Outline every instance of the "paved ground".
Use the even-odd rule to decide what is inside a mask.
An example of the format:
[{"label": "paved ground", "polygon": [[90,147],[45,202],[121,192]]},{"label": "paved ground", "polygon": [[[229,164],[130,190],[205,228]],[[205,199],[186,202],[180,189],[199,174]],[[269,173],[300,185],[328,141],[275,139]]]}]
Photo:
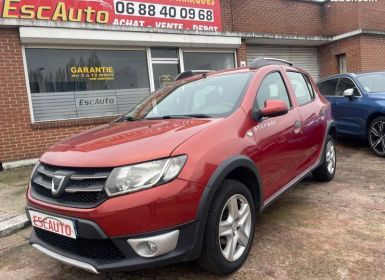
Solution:
[{"label": "paved ground", "polygon": [[[255,238],[251,253],[244,267],[235,274],[222,279],[353,279],[362,280],[385,279],[385,159],[376,158],[363,143],[352,143],[338,146],[339,164],[336,178],[332,183],[320,184],[309,178],[287,193],[264,213],[259,219]],[[132,273],[105,274],[98,276],[69,267],[50,259],[31,248],[26,241],[30,232],[29,228],[15,235],[0,239],[0,279],[122,279],[221,279],[201,271],[191,264],[182,264]]]},{"label": "paved ground", "polygon": [[5,172],[0,172],[0,212],[20,213],[24,212],[25,200],[25,195],[29,178],[33,166],[28,166],[26,167],[19,168],[3,171]]}]

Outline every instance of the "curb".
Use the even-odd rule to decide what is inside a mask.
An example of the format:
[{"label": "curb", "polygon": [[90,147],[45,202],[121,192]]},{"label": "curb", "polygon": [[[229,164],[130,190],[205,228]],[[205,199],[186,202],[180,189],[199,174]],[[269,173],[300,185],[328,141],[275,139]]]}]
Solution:
[{"label": "curb", "polygon": [[26,227],[30,224],[30,222],[26,216],[25,214],[17,214],[11,215],[9,214],[5,216],[7,217],[1,217],[4,219],[0,219],[0,238],[3,237],[9,236]]}]

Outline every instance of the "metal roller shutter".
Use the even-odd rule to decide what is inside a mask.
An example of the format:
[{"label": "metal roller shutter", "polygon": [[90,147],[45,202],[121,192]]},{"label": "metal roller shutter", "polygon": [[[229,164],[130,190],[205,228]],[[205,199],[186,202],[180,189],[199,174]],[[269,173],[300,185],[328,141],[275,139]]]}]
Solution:
[{"label": "metal roller shutter", "polygon": [[295,66],[299,67],[303,69],[309,73],[313,78],[316,82],[319,78],[319,74],[318,53],[316,48],[312,47],[281,46],[263,45],[247,45],[248,66],[252,60],[258,57],[270,57],[287,60],[293,62]]}]

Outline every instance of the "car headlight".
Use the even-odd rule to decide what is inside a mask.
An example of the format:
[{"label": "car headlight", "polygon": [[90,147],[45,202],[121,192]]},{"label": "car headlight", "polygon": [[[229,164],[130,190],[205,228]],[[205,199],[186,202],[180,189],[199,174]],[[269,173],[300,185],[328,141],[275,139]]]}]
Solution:
[{"label": "car headlight", "polygon": [[108,196],[115,196],[138,191],[169,182],[176,178],[182,169],[187,159],[186,154],[181,156],[158,160],[139,164],[116,168],[112,171],[106,183],[105,189]]}]

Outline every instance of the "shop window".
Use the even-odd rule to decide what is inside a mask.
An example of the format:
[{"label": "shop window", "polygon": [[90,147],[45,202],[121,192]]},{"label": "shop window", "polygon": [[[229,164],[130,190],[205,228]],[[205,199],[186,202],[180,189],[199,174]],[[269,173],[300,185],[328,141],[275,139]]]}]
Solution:
[{"label": "shop window", "polygon": [[25,49],[34,120],[41,121],[59,120],[117,115],[128,111],[140,101],[149,95],[150,89],[147,65],[146,52],[138,50],[124,51],[102,50],[65,49],[41,49],[29,48]]},{"label": "shop window", "polygon": [[183,56],[184,58],[184,67],[185,71],[190,70],[213,70],[230,69],[235,67],[234,53],[225,53],[203,52],[184,52]]}]

